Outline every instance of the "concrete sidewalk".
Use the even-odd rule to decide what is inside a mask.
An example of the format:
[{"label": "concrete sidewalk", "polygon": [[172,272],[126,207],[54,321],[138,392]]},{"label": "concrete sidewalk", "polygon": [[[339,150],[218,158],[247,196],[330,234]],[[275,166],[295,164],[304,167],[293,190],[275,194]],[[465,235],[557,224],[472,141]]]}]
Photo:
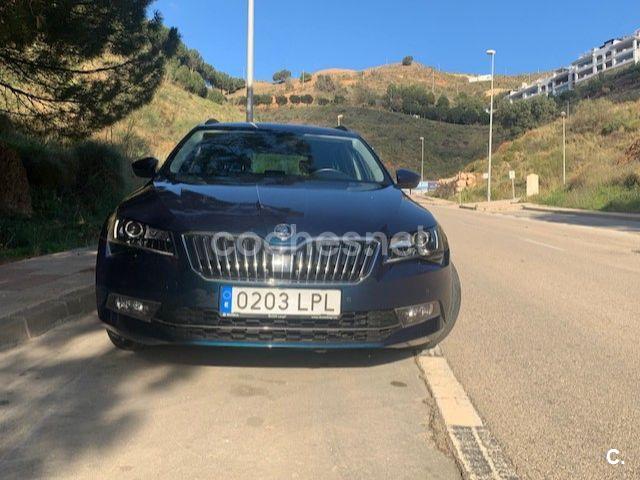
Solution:
[{"label": "concrete sidewalk", "polygon": [[79,249],[25,260],[17,262],[0,265],[0,348],[17,344],[42,334],[54,326],[80,314],[89,312],[95,308],[94,282],[96,249]]}]

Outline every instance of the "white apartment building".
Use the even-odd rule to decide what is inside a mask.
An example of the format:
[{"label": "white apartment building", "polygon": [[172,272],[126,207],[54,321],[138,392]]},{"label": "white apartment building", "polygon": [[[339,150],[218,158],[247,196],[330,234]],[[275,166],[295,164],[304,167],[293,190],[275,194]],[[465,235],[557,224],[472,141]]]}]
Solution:
[{"label": "white apartment building", "polygon": [[601,46],[583,54],[569,66],[554,71],[552,75],[545,78],[541,78],[530,84],[523,84],[521,88],[509,93],[508,98],[513,101],[528,98],[539,95],[556,95],[571,89],[576,85],[588,80],[598,73],[634,64],[640,63],[640,29],[631,35],[621,38],[608,40]]}]

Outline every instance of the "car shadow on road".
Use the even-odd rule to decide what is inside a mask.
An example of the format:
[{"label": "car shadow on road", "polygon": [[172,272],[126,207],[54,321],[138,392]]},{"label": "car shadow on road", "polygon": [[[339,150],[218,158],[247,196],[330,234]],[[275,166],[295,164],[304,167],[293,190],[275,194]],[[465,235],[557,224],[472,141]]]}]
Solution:
[{"label": "car shadow on road", "polygon": [[398,361],[415,356],[415,350],[411,349],[361,349],[317,351],[304,349],[262,348],[206,347],[159,346],[147,348],[135,354],[149,362],[176,365],[232,367],[271,368],[364,368]]}]

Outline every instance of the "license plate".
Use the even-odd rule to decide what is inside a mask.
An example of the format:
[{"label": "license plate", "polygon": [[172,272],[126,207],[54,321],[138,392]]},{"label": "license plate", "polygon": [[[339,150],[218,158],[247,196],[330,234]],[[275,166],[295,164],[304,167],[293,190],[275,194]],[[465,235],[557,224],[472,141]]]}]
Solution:
[{"label": "license plate", "polygon": [[341,290],[301,289],[259,288],[231,286],[222,286],[220,300],[220,314],[224,316],[298,316],[321,317],[339,317],[341,310]]}]

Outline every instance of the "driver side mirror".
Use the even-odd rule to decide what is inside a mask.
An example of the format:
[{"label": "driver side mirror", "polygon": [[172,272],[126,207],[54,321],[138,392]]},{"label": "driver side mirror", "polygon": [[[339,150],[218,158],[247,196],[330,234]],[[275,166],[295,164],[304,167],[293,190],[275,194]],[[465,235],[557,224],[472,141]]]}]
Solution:
[{"label": "driver side mirror", "polygon": [[421,178],[419,174],[410,170],[404,169],[398,169],[396,172],[396,176],[397,180],[396,183],[399,188],[406,189],[414,189],[420,184]]},{"label": "driver side mirror", "polygon": [[131,164],[134,174],[139,177],[144,178],[152,178],[155,176],[157,167],[159,162],[156,158],[152,157],[146,157],[136,161]]}]

